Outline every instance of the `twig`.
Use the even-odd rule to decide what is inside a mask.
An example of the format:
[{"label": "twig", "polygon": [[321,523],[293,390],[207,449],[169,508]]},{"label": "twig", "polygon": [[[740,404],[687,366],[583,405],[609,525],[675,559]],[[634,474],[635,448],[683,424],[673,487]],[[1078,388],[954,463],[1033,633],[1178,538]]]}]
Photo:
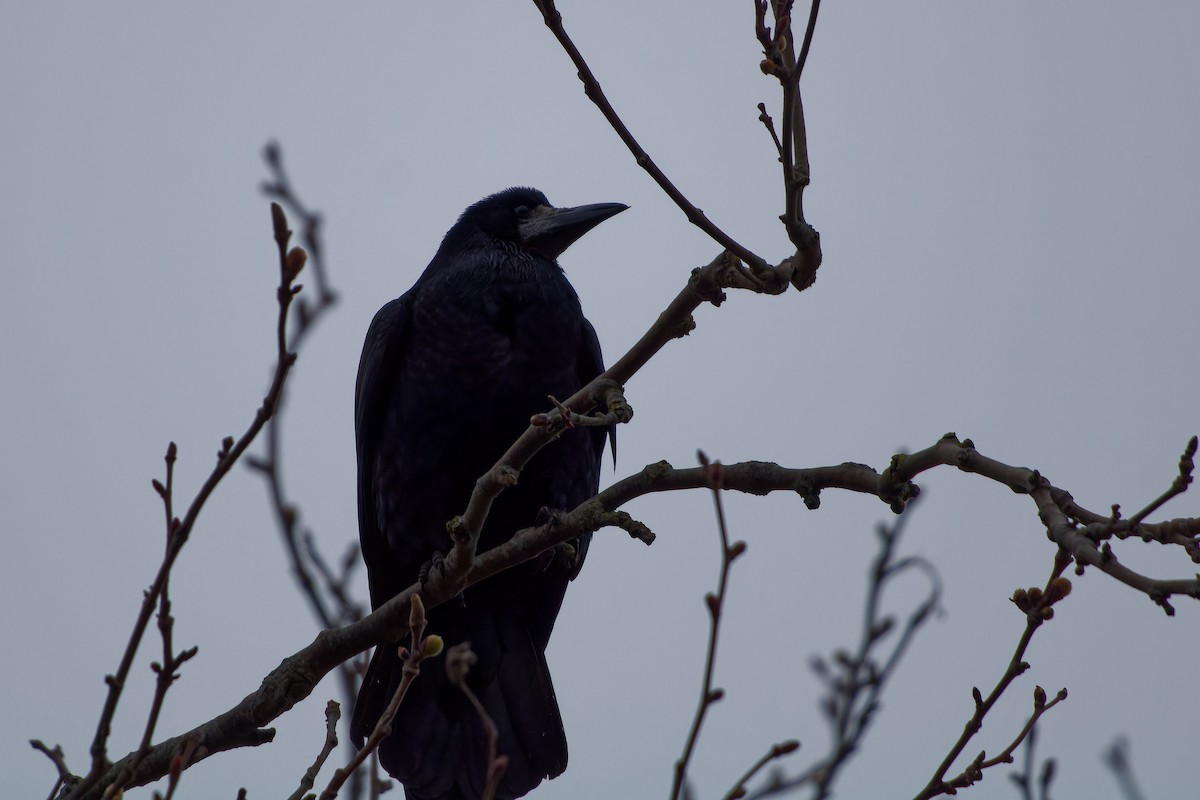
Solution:
[{"label": "twig", "polygon": [[[281,393],[276,414],[266,429],[264,454],[260,457],[248,457],[247,464],[264,478],[279,533],[296,583],[321,628],[331,628],[354,621],[362,616],[363,604],[351,601],[345,589],[350,567],[346,568],[341,582],[334,578],[317,549],[311,531],[301,525],[298,505],[288,498],[283,482],[281,449],[283,412],[287,393]],[[272,140],[263,148],[263,157],[272,179],[263,182],[261,189],[267,196],[275,199],[301,220],[302,241],[309,254],[314,282],[315,301],[311,304],[303,296],[297,300],[290,348],[297,351],[320,319],[336,305],[339,296],[328,284],[322,237],[322,216],[302,202],[284,166],[281,146]],[[338,676],[342,695],[346,704],[353,704],[358,692],[360,678],[349,663],[339,667]],[[355,776],[350,795],[358,798],[362,794],[361,778]],[[325,579],[323,584],[314,578],[313,569]]]},{"label": "twig", "polygon": [[530,426],[547,428],[552,432],[579,427],[605,427],[627,423],[633,418],[633,410],[625,399],[623,387],[611,381],[607,381],[597,388],[595,405],[605,408],[604,413],[582,414],[573,411],[551,394],[548,398],[555,408],[552,412],[534,414],[530,420]]},{"label": "twig", "polygon": [[1133,516],[1129,521],[1130,526],[1136,529],[1145,518],[1175,497],[1185,492],[1192,481],[1192,473],[1194,469],[1194,457],[1197,451],[1198,441],[1197,436],[1192,436],[1179,460],[1178,473],[1169,489]]},{"label": "twig", "polygon": [[758,119],[764,126],[770,135],[777,151],[778,160],[783,163],[783,147],[775,128],[773,120],[767,112],[765,103],[760,102],[757,106],[760,112]]},{"label": "twig", "polygon": [[[281,392],[275,417],[267,427],[265,456],[247,458],[248,466],[263,475],[267,483],[277,523],[295,578],[319,623],[324,628],[335,627],[339,621],[330,610],[307,566],[298,525],[299,513],[296,506],[286,498],[280,470],[280,427],[285,394]],[[303,240],[310,253],[316,288],[317,303],[310,308],[302,297],[297,303],[296,320],[290,346],[295,351],[315,324],[336,302],[337,296],[326,283],[320,236],[321,217],[301,202],[283,165],[281,148],[275,141],[264,146],[263,158],[273,175],[273,180],[264,182],[261,188],[264,193],[279,200],[302,219],[304,231]]]},{"label": "twig", "polygon": [[[128,785],[139,786],[165,775],[169,759],[183,740],[191,737],[205,744],[200,757],[269,740],[273,732],[261,729],[311,693],[321,678],[340,664],[379,642],[396,641],[405,631],[414,584],[358,622],[319,633],[313,643],[289,657],[261,680],[261,685],[233,707],[184,734],[154,746]],[[1064,511],[1055,504],[1056,498],[1071,507],[1073,514],[1095,514],[1070,501],[1070,494],[1053,486],[1034,470],[1007,465],[979,454],[968,441],[960,441],[950,434],[928,449],[895,459],[882,474],[861,463],[803,469],[790,469],[762,461],[721,466],[723,488],[756,494],[783,491],[797,493],[809,508],[818,507],[822,489],[839,488],[875,496],[900,509],[919,493],[909,478],[943,464],[983,476],[1033,497],[1052,536],[1067,538],[1054,532],[1055,514],[1070,528]],[[559,544],[609,523],[612,512],[639,496],[659,492],[710,487],[703,468],[676,469],[660,461],[622,480],[548,524],[520,530],[507,541],[472,560],[460,584],[429,580],[421,594],[429,608],[449,600],[464,588],[532,558]],[[1200,596],[1200,580],[1156,580],[1127,570],[1110,575],[1140,590],[1164,597],[1174,594]],[[1180,519],[1142,526],[1156,536],[1165,530],[1200,537],[1200,519]],[[115,776],[128,762],[123,760],[109,770]],[[1096,549],[1083,533],[1073,532],[1076,537]],[[91,800],[100,794],[80,793]]]},{"label": "twig", "polygon": [[[895,558],[900,538],[911,515],[911,506],[891,525],[878,527],[879,551],[871,566],[860,641],[854,653],[838,650],[829,662],[821,658],[815,658],[811,667],[827,689],[821,704],[832,733],[828,753],[798,775],[785,778],[781,776],[753,795],[757,798],[789,793],[811,783],[814,799],[831,796],[837,778],[861,745],[881,704],[883,694],[920,629],[940,606],[941,580],[932,564],[920,557]],[[896,627],[895,618],[882,612],[882,597],[889,582],[915,569],[924,572],[930,583],[928,596],[910,612],[903,628],[882,660],[875,655]]]},{"label": "twig", "polygon": [[982,778],[984,770],[999,763],[1012,763],[1012,754],[1032,729],[1041,715],[1067,697],[1066,689],[1062,690],[1048,703],[1045,691],[1039,686],[1034,689],[1034,710],[1026,724],[1010,744],[997,756],[988,760],[982,750],[958,776],[947,779],[946,774],[971,740],[981,729],[984,718],[1013,681],[1030,668],[1024,660],[1024,655],[1035,632],[1054,615],[1053,606],[1070,593],[1071,583],[1061,574],[1071,562],[1069,555],[1060,549],[1056,555],[1051,575],[1043,589],[1018,589],[1011,600],[1026,616],[1026,625],[1007,668],[988,696],[984,698],[977,687],[972,689],[975,708],[963,731],[935,772],[927,785],[916,796],[916,800],[924,800],[944,794],[955,794],[957,789],[973,784]]},{"label": "twig", "polygon": [[[173,648],[173,617],[170,612],[169,578],[163,585],[159,600],[157,623],[162,642],[162,661],[150,664],[156,675],[156,686],[137,756],[119,777],[106,788],[103,797],[107,800],[123,789],[126,781],[134,774],[141,760],[149,751],[153,735],[168,690],[179,676],[176,670],[197,654],[199,648],[193,647],[185,650],[176,655]],[[178,454],[172,442],[165,456],[166,470],[164,483],[152,480],[152,485],[163,501],[167,532],[166,545],[170,546],[173,529],[173,468]]]},{"label": "twig", "polygon": [[[1023,800],[1049,800],[1049,790],[1055,774],[1056,764],[1054,758],[1049,758],[1042,762],[1042,767],[1038,776],[1036,788],[1034,774],[1037,761],[1035,755],[1038,729],[1035,724],[1030,730],[1025,740],[1025,765],[1023,771],[1009,774],[1009,778],[1018,788],[1021,792]],[[1037,791],[1035,796],[1035,787]]]},{"label": "twig", "polygon": [[326,788],[320,796],[320,800],[333,800],[349,777],[357,773],[358,768],[375,752],[381,742],[391,733],[393,720],[412,682],[418,677],[421,664],[425,658],[435,657],[441,652],[443,645],[441,637],[434,635],[425,638],[426,621],[425,608],[420,595],[413,593],[409,599],[409,630],[411,634],[411,651],[401,654],[404,662],[401,681],[395,692],[363,746],[351,759],[346,766],[336,769]]},{"label": "twig", "polygon": [[[790,240],[797,249],[798,260],[805,261],[804,279],[794,282],[798,289],[806,288],[811,282],[820,263],[819,237],[805,219],[803,209],[803,191],[810,181],[810,165],[807,148],[806,127],[799,83],[812,41],[820,5],[819,0],[813,0],[801,52],[797,58],[791,24],[792,0],[755,0],[755,25],[756,35],[763,47],[764,60],[759,64],[762,71],[777,78],[782,89],[782,137],[776,139],[782,165],[785,196],[785,211],[782,218]],[[769,4],[775,23],[774,35],[764,21]],[[765,106],[760,109],[760,120],[766,117]],[[768,129],[774,134],[773,126],[768,125]]]},{"label": "twig", "polygon": [[57,778],[48,796],[48,800],[53,800],[57,795],[61,787],[77,779],[67,767],[65,763],[63,749],[57,744],[51,749],[40,740],[34,739],[29,741],[32,748],[46,755],[53,763],[57,771]]},{"label": "twig", "polygon": [[726,250],[734,254],[754,269],[767,268],[766,261],[728,235],[714,223],[679,190],[638,142],[610,103],[590,67],[564,28],[561,14],[555,6],[554,0],[533,0],[545,23],[572,61],[583,84],[586,96],[597,106],[608,122],[634,156],[637,164],[645,170],[685,214],[689,222],[698,227]]},{"label": "twig", "polygon": [[326,724],[326,733],[323,746],[314,762],[306,771],[296,791],[287,800],[301,800],[305,795],[315,784],[316,778],[328,757],[336,747],[338,743],[337,724],[341,716],[340,706],[336,701],[330,700],[327,704],[325,712]]},{"label": "twig", "polygon": [[737,800],[746,796],[746,784],[750,782],[756,774],[772,761],[797,751],[801,747],[798,740],[789,740],[784,742],[776,744],[744,773],[726,795],[724,800]]},{"label": "twig", "polygon": [[[91,748],[92,765],[88,774],[66,799],[77,800],[85,796],[101,779],[108,767],[106,745],[117,706],[139,645],[177,557],[185,544],[204,505],[216,487],[237,461],[273,414],[296,355],[287,348],[287,327],[288,309],[299,288],[292,285],[307,259],[300,248],[287,249],[291,235],[283,209],[272,203],[274,233],[279,255],[280,281],[276,294],[279,308],[276,331],[277,361],[271,385],[248,428],[236,441],[230,436],[223,440],[216,464],[190,504],[182,520],[175,518],[169,522],[169,542],[166,553],[152,584],[145,592],[140,610],[116,673],[105,677],[109,689]],[[175,450],[173,442],[168,449]]]},{"label": "twig", "polygon": [[494,721],[478,698],[466,683],[466,676],[477,659],[468,642],[465,641],[450,648],[447,653],[446,669],[450,682],[459,688],[478,714],[487,739],[487,766],[484,789],[480,800],[492,800],[509,763],[506,755],[497,753],[498,731]]},{"label": "twig", "polygon": [[276,199],[280,204],[302,220],[302,230],[301,239],[311,258],[313,276],[316,289],[316,306],[310,309],[302,298],[297,304],[298,309],[302,309],[291,345],[293,349],[298,349],[300,341],[310,330],[321,315],[338,300],[337,292],[330,287],[326,277],[323,242],[321,234],[322,218],[319,212],[312,211],[300,200],[283,165],[282,149],[278,142],[271,141],[263,148],[263,158],[272,173],[273,181],[264,181],[260,188],[269,197]]},{"label": "twig", "polygon": [[353,542],[348,544],[339,566],[339,573],[336,575],[319,550],[311,530],[305,529],[303,537],[304,552],[323,581],[324,590],[328,593],[338,608],[338,618],[347,622],[362,618],[364,611],[363,606],[351,596],[350,589],[352,579],[357,567],[361,563],[358,542]]},{"label": "twig", "polygon": [[1129,754],[1129,741],[1123,737],[1118,737],[1105,753],[1103,760],[1112,772],[1120,788],[1125,800],[1144,800],[1145,796],[1142,792],[1133,774],[1131,760]]},{"label": "twig", "polygon": [[698,740],[699,734],[709,707],[723,698],[724,690],[713,687],[713,675],[720,628],[721,615],[726,597],[730,570],[734,560],[746,551],[746,542],[740,541],[730,544],[721,498],[722,482],[722,465],[718,462],[711,462],[702,451],[698,451],[698,458],[702,465],[713,500],[721,546],[721,568],[716,595],[709,593],[704,597],[710,618],[710,629],[701,694],[683,752],[675,765],[673,784],[669,797],[673,800],[679,800],[683,796],[688,766]]},{"label": "twig", "polygon": [[797,73],[802,73],[805,66],[814,35],[817,18],[820,7],[820,0],[812,0],[808,22],[806,26],[805,35],[803,40],[800,54],[798,58],[796,67]]},{"label": "twig", "polygon": [[368,795],[369,800],[377,800],[383,792],[388,791],[392,786],[391,781],[380,778],[379,771],[379,763],[377,757],[370,760],[369,774]]}]

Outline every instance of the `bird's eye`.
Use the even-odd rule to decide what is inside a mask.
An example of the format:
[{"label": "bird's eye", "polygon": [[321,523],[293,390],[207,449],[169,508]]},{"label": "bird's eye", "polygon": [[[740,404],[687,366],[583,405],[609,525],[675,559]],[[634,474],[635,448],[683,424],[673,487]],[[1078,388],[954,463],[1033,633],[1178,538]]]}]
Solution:
[{"label": "bird's eye", "polygon": [[523,205],[516,207],[515,212],[516,216],[520,219],[523,219],[529,216],[531,209],[528,207]]}]

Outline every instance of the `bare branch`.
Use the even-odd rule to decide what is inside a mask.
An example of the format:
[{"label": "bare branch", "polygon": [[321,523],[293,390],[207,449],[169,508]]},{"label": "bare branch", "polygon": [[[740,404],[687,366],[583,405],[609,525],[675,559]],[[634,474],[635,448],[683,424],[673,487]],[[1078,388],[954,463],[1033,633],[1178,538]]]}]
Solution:
[{"label": "bare branch", "polygon": [[377,749],[380,744],[392,731],[392,722],[412,682],[418,677],[423,659],[439,655],[443,646],[441,637],[434,635],[425,638],[426,621],[425,608],[420,595],[413,593],[407,605],[412,646],[410,651],[401,653],[404,663],[401,681],[388,705],[384,710],[366,742],[345,767],[337,769],[326,788],[320,796],[320,800],[333,800],[349,777],[355,774],[357,770]]},{"label": "bare branch", "polygon": [[323,220],[319,212],[309,209],[299,198],[283,165],[282,149],[278,142],[271,141],[263,148],[263,157],[273,176],[273,181],[264,181],[260,188],[267,196],[275,199],[303,221],[301,239],[312,261],[312,270],[316,291],[316,306],[311,308],[302,300],[296,304],[300,310],[291,345],[292,349],[298,349],[301,340],[328,308],[336,304],[338,297],[337,292],[330,287],[326,275],[323,242],[321,232]]},{"label": "bare branch", "polygon": [[1104,755],[1104,762],[1114,774],[1125,800],[1145,800],[1145,796],[1142,792],[1133,774],[1131,761],[1129,753],[1129,741],[1123,737],[1119,737],[1107,750]]},{"label": "bare branch", "polygon": [[1049,790],[1055,774],[1056,764],[1054,758],[1048,758],[1043,761],[1037,777],[1035,787],[1035,769],[1037,760],[1035,756],[1038,730],[1036,725],[1030,729],[1025,741],[1025,766],[1023,771],[1011,773],[1008,777],[1021,792],[1023,800],[1049,800]]},{"label": "bare branch", "polygon": [[337,724],[341,717],[340,705],[335,701],[331,700],[327,703],[325,714],[326,722],[326,733],[323,746],[315,761],[306,771],[296,791],[287,800],[302,800],[306,793],[310,791],[315,784],[316,778],[328,757],[336,747],[338,743]]},{"label": "bare branch", "polygon": [[[853,653],[843,650],[836,651],[831,659],[815,658],[812,663],[813,670],[827,689],[821,705],[831,729],[831,739],[827,754],[797,775],[785,778],[781,775],[753,795],[757,798],[786,794],[808,784],[812,786],[814,799],[832,796],[835,782],[853,755],[857,753],[881,704],[883,692],[920,629],[940,606],[941,579],[929,561],[919,557],[896,558],[896,553],[903,530],[911,515],[911,505],[892,525],[878,527],[879,553],[872,563],[859,645]],[[881,658],[876,655],[896,627],[895,617],[882,613],[882,598],[888,582],[916,569],[924,572],[930,583],[929,594],[909,614],[901,633],[889,646],[891,650]]]},{"label": "bare branch", "polygon": [[[205,746],[197,751],[197,760],[221,751],[270,741],[274,731],[262,728],[309,694],[325,674],[374,644],[399,639],[405,631],[410,599],[419,587],[410,586],[364,619],[337,629],[322,631],[310,645],[288,658],[264,678],[260,687],[232,708],[187,733],[154,746],[128,785],[139,786],[166,774],[168,761],[190,737]],[[1010,466],[980,455],[971,444],[950,435],[924,451],[891,459],[892,463],[882,474],[860,463],[804,469],[790,469],[761,461],[721,466],[722,487],[755,494],[783,491],[796,492],[810,508],[818,506],[821,489],[840,488],[872,495],[901,508],[919,492],[906,477],[943,464],[974,472],[1033,496],[1052,535],[1073,542],[1052,526],[1062,524],[1100,556],[1087,536],[1073,529],[1062,510],[1054,505],[1054,497],[1070,498],[1063,490],[1054,488],[1034,470]],[[704,468],[675,469],[661,461],[613,485],[593,498],[547,524],[518,531],[510,539],[478,556],[457,585],[438,578],[423,585],[421,594],[429,609],[450,599],[465,587],[532,558],[554,546],[609,523],[612,512],[634,499],[649,493],[710,487]],[[1134,588],[1143,587],[1164,599],[1174,593],[1200,597],[1200,580],[1154,580],[1124,569],[1101,568]],[[1200,519],[1183,519],[1142,526],[1155,533],[1161,526],[1200,537]],[[106,773],[115,777],[129,761],[123,759]],[[99,793],[81,792],[77,797],[99,797]]]},{"label": "bare branch", "polygon": [[68,768],[65,763],[63,749],[57,744],[51,749],[40,740],[34,739],[29,741],[32,748],[46,755],[53,763],[57,771],[57,778],[48,796],[48,800],[52,800],[58,795],[60,788],[78,780]]},{"label": "bare branch", "polygon": [[725,800],[737,800],[746,796],[746,786],[754,777],[759,772],[771,762],[799,750],[800,742],[796,740],[789,740],[773,745],[771,749],[752,765],[738,780],[733,787],[725,796]]},{"label": "bare branch", "polygon": [[[248,457],[247,464],[266,480],[271,506],[292,574],[320,627],[330,629],[362,617],[364,605],[350,600],[346,588],[350,567],[346,567],[340,580],[335,578],[317,549],[312,532],[301,524],[299,505],[288,497],[283,483],[281,453],[283,411],[287,393],[280,393],[276,414],[266,428],[264,454],[260,457]],[[273,177],[260,187],[266,195],[276,199],[302,221],[302,241],[311,257],[315,288],[315,302],[310,304],[302,297],[297,301],[290,347],[296,352],[321,318],[336,306],[338,296],[328,283],[321,235],[322,217],[302,202],[284,166],[282,150],[278,142],[270,142],[263,148],[263,158]],[[359,676],[350,662],[339,667],[338,677],[344,702],[353,703],[358,692]],[[354,777],[351,796],[361,796],[361,778]],[[353,563],[357,564],[357,549]]]},{"label": "bare branch", "polygon": [[[108,768],[106,745],[117,706],[142,637],[167,582],[169,574],[206,501],[274,413],[296,355],[287,348],[287,329],[288,309],[299,287],[293,285],[306,260],[305,252],[299,248],[287,249],[291,235],[284,212],[277,204],[272,204],[274,233],[279,255],[280,282],[276,292],[279,309],[276,328],[277,360],[271,385],[248,428],[236,441],[230,436],[223,440],[216,464],[190,504],[183,519],[173,518],[168,521],[168,540],[167,551],[151,586],[144,594],[143,602],[116,673],[105,677],[109,689],[91,748],[92,765],[87,777],[68,795],[68,800],[79,800],[98,784]],[[172,442],[168,449],[168,456],[173,457],[175,446]]]},{"label": "bare branch", "polygon": [[[759,66],[763,73],[778,78],[782,93],[782,137],[776,137],[764,104],[760,104],[760,117],[775,140],[783,170],[785,210],[781,218],[790,240],[796,248],[796,270],[792,283],[800,290],[807,288],[814,280],[821,261],[819,235],[805,220],[803,208],[803,193],[810,181],[811,170],[807,148],[806,126],[799,82],[810,49],[820,5],[819,0],[813,0],[800,54],[796,56],[792,25],[792,0],[755,0],[755,33],[762,47],[764,58]],[[773,34],[766,23],[768,4],[776,25]]]},{"label": "bare branch", "polygon": [[1178,473],[1169,489],[1133,516],[1130,520],[1130,524],[1135,530],[1145,518],[1175,497],[1184,493],[1192,481],[1192,473],[1194,469],[1194,457],[1197,451],[1198,441],[1197,436],[1192,436],[1179,460]]},{"label": "bare branch", "polygon": [[728,235],[714,223],[680,191],[638,142],[612,106],[587,62],[564,29],[561,14],[555,6],[554,0],[533,0],[546,24],[572,61],[583,84],[586,96],[595,104],[635,158],[637,164],[648,172],[660,187],[685,214],[689,222],[698,227],[724,248],[755,268],[767,268],[766,261]]},{"label": "bare branch", "polygon": [[[115,797],[135,771],[141,758],[149,752],[153,735],[167,692],[178,676],[177,669],[197,654],[198,648],[192,647],[175,655],[172,636],[174,619],[170,612],[169,580],[163,584],[159,600],[157,623],[162,642],[162,663],[152,663],[151,668],[156,674],[156,686],[137,756],[121,776],[105,789],[104,799]],[[165,483],[152,482],[162,498],[168,534],[166,544],[170,548],[173,525],[173,469],[176,458],[176,450],[172,442],[165,456],[166,468]]]},{"label": "bare branch", "polygon": [[470,643],[465,641],[450,648],[447,653],[446,670],[451,684],[459,688],[478,714],[487,739],[487,764],[484,790],[480,800],[492,800],[509,763],[507,756],[497,752],[498,731],[494,721],[484,706],[465,681],[470,668],[478,661],[476,655],[470,648]]},{"label": "bare branch", "polygon": [[1005,671],[987,697],[983,697],[977,688],[973,688],[974,711],[960,735],[926,786],[915,796],[915,800],[925,800],[945,794],[951,794],[982,779],[983,770],[1001,763],[1012,763],[1012,754],[1033,728],[1041,715],[1067,697],[1066,689],[1061,690],[1052,701],[1047,702],[1045,691],[1039,686],[1035,688],[1033,712],[1026,724],[1010,744],[997,756],[988,760],[982,750],[960,774],[946,779],[946,774],[968,744],[981,729],[985,717],[1012,682],[1030,668],[1023,658],[1035,632],[1054,615],[1053,606],[1070,593],[1071,583],[1062,574],[1071,562],[1069,555],[1060,549],[1056,555],[1051,575],[1044,588],[1018,589],[1011,600],[1026,616],[1026,626]]},{"label": "bare branch", "polygon": [[673,785],[669,797],[673,800],[679,800],[684,795],[688,767],[709,707],[723,698],[724,690],[713,687],[713,677],[722,611],[727,594],[729,573],[734,560],[746,551],[746,542],[740,541],[730,544],[721,498],[722,482],[722,465],[718,462],[711,462],[701,450],[698,454],[713,499],[721,547],[721,569],[716,594],[706,594],[705,599],[710,619],[710,630],[700,697],[682,755],[675,764]]}]

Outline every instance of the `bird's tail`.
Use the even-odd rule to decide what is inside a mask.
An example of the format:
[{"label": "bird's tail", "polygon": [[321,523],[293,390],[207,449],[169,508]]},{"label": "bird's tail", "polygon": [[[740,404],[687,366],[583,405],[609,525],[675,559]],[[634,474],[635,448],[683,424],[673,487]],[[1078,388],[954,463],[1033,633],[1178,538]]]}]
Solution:
[{"label": "bird's tail", "polygon": [[[507,613],[466,614],[464,609],[443,607],[430,612],[430,632],[442,635],[448,647],[468,639],[478,660],[467,676],[467,684],[476,695],[497,729],[497,754],[508,761],[496,798],[515,798],[524,795],[544,779],[561,775],[568,761],[565,734],[544,654],[522,621]],[[450,683],[442,657],[425,661],[401,704],[389,736],[380,744],[379,755],[383,768],[404,784],[409,800],[445,800],[481,797],[486,782],[488,741],[482,719],[460,688]],[[399,685],[403,668],[395,646],[380,646],[372,659],[352,715],[351,735],[360,748]]]}]

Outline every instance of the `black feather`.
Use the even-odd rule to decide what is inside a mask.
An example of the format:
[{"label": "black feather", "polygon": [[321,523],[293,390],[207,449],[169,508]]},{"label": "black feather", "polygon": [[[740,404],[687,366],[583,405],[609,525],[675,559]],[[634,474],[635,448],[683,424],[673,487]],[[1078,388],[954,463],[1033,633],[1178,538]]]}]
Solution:
[{"label": "black feather", "polygon": [[[409,291],[380,309],[367,332],[358,376],[355,409],[360,537],[374,608],[413,583],[434,554],[450,549],[445,523],[464,509],[477,477],[487,470],[527,426],[530,416],[548,407],[547,394],[565,399],[604,369],[598,339],[555,257],[587,230],[625,207],[613,204],[554,210],[537,190],[516,187],[491,196],[468,208],[446,235],[428,267]],[[500,730],[498,749],[510,761],[497,797],[515,799],[566,768],[566,741],[544,653],[568,583],[577,571],[552,560],[536,559],[467,590],[461,600],[430,610],[428,632],[440,634],[449,646],[468,639],[479,660],[467,679]],[[379,753],[383,767],[404,784],[408,798],[476,798],[482,792],[486,766],[486,740],[478,715],[446,677],[441,661],[431,661],[413,684]],[[607,428],[568,431],[537,454],[522,473],[519,484],[499,496],[482,531],[479,550],[484,552],[535,521],[541,509],[569,509],[596,493]],[[351,734],[360,747],[399,683],[402,668],[394,644],[377,648],[354,710]],[[589,535],[576,542],[580,561],[586,552]]]}]

